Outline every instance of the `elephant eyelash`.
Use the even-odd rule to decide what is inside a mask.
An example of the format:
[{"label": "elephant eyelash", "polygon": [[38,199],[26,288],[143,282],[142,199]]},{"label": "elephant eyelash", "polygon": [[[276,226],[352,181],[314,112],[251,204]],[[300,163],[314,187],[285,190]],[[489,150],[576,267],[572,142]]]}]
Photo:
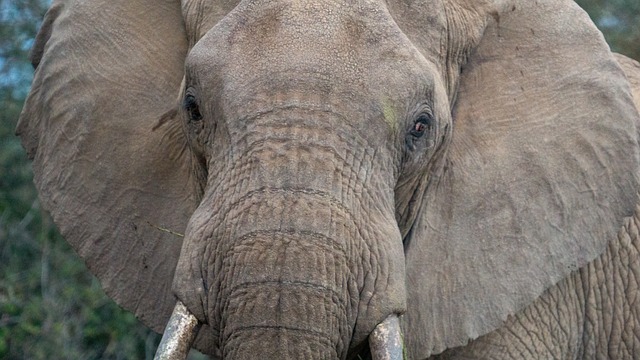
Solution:
[{"label": "elephant eyelash", "polygon": [[190,121],[200,121],[202,118],[196,98],[193,95],[187,94],[183,101],[183,109],[188,113]]},{"label": "elephant eyelash", "polygon": [[431,129],[433,122],[432,116],[427,114],[423,114],[418,117],[409,133],[414,137],[418,138],[422,137],[425,133]]},{"label": "elephant eyelash", "polygon": [[[433,132],[435,125],[435,121],[430,112],[422,111],[413,123],[405,138],[405,145],[411,154],[419,149],[424,149],[424,150],[433,148],[435,142],[431,133]],[[426,134],[427,136],[425,140],[422,139]]]}]

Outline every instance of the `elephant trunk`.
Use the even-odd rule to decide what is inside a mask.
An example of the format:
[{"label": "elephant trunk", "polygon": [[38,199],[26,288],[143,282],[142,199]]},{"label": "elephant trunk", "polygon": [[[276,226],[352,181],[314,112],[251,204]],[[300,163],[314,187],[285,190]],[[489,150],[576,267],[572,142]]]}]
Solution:
[{"label": "elephant trunk", "polygon": [[267,234],[259,234],[245,238],[237,245],[229,258],[231,273],[227,281],[223,282],[224,302],[221,306],[221,344],[224,359],[264,358],[269,359],[342,359],[346,357],[351,336],[353,313],[351,309],[353,301],[357,301],[349,291],[354,289],[344,253],[334,240],[315,234],[299,234],[287,232],[276,232]]},{"label": "elephant trunk", "polygon": [[377,324],[393,313],[402,313],[405,307],[404,260],[401,235],[395,222],[392,187],[386,185],[394,179],[383,169],[392,162],[365,147],[352,145],[353,134],[344,128],[326,127],[330,123],[344,123],[344,118],[329,111],[288,108],[242,118],[247,125],[242,136],[231,143],[233,151],[224,152],[229,160],[212,162],[208,169],[210,176],[203,198],[188,225],[174,281],[175,294],[203,324],[203,334],[210,332],[208,340],[200,339],[200,346],[209,347],[226,359],[241,358],[322,358],[345,359],[350,351],[357,351]]}]

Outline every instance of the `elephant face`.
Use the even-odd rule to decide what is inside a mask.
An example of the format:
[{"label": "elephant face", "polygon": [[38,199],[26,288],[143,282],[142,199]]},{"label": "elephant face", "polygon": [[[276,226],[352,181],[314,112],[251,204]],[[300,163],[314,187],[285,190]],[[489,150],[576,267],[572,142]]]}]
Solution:
[{"label": "elephant face", "polygon": [[54,1],[36,41],[33,62],[38,70],[17,130],[34,161],[36,183],[44,203],[65,236],[101,280],[107,293],[153,328],[162,331],[175,303],[200,326],[194,346],[219,358],[349,358],[362,353],[368,336],[389,316],[401,315],[407,354],[418,359],[463,344],[500,326],[507,315],[517,312],[566,275],[598,255],[636,204],[638,159],[636,122],[638,118],[625,78],[589,18],[570,1],[369,1],[354,3],[279,1],[175,1]]},{"label": "elephant face", "polygon": [[[364,341],[373,328],[388,316],[405,312],[404,263],[402,232],[395,217],[406,217],[409,199],[421,198],[422,190],[396,183],[426,183],[428,166],[437,167],[435,154],[443,147],[451,118],[445,90],[434,64],[424,59],[379,4],[368,4],[372,8],[329,13],[326,4],[316,4],[317,9],[304,11],[305,4],[273,4],[260,11],[240,5],[213,27],[194,46],[187,57],[181,116],[187,139],[200,167],[203,197],[189,222],[174,282],[174,291],[185,305],[218,336],[214,346],[240,358],[250,355],[234,343],[249,344],[248,339],[262,339],[253,352],[270,342],[284,351],[291,340],[286,334],[318,343],[312,349],[325,349],[327,357],[341,358]],[[395,192],[411,192],[404,202],[396,202]],[[290,358],[304,357],[305,353],[289,353]],[[322,23],[317,21],[318,13],[327,13]],[[268,309],[283,308],[270,316]]]}]

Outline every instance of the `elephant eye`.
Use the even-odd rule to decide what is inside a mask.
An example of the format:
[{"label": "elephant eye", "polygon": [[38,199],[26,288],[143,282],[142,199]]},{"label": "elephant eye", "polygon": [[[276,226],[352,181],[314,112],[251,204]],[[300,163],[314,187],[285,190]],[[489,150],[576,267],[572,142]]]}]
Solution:
[{"label": "elephant eye", "polygon": [[416,120],[414,124],[412,129],[410,130],[410,134],[416,138],[420,138],[430,129],[432,124],[432,117],[426,114],[423,114]]},{"label": "elephant eye", "polygon": [[187,94],[184,99],[183,103],[183,107],[187,112],[189,116],[189,120],[192,121],[200,121],[202,118],[196,98],[193,95]]}]

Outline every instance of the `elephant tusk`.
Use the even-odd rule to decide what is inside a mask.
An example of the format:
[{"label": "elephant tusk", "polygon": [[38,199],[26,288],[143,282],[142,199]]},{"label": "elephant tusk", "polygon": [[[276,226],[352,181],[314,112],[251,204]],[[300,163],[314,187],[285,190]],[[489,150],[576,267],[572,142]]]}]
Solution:
[{"label": "elephant tusk", "polygon": [[390,316],[381,323],[376,326],[376,327],[369,336],[369,342],[372,358],[374,360],[403,360],[403,345],[399,319],[397,315],[390,315]]},{"label": "elephant tusk", "polygon": [[172,314],[167,324],[154,358],[156,360],[185,360],[198,332],[200,325],[197,319],[186,307],[181,301],[177,301]]}]

